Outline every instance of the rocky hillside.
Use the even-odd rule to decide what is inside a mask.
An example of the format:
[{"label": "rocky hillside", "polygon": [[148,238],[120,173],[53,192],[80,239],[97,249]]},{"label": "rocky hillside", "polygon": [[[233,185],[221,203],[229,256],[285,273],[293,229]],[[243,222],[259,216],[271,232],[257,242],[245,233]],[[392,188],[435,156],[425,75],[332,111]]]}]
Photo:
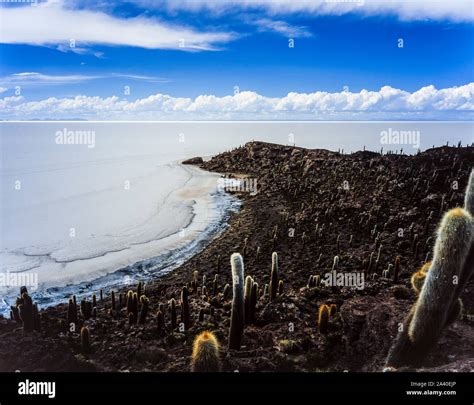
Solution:
[{"label": "rocky hillside", "polygon": [[[131,320],[123,292],[115,291],[115,305],[112,309],[111,291],[104,291],[104,301],[98,300],[92,315],[78,312],[77,329],[72,333],[67,327],[68,303],[40,312],[42,330],[24,333],[21,322],[0,319],[0,370],[77,370],[188,371],[194,337],[202,330],[212,330],[221,344],[220,355],[222,371],[382,371],[388,351],[402,322],[416,297],[410,286],[410,275],[431,259],[436,229],[443,214],[450,208],[463,205],[464,193],[474,160],[474,147],[441,147],[411,156],[392,153],[383,155],[367,151],[347,155],[321,150],[314,150],[257,142],[252,142],[201,164],[202,168],[240,179],[240,187],[226,187],[243,200],[241,211],[232,217],[228,228],[205,249],[174,272],[140,289],[147,298],[148,313],[143,324]],[[463,294],[464,312],[462,318],[449,327],[423,365],[428,370],[472,370],[474,327],[474,281],[470,280]],[[243,255],[246,275],[250,275],[258,286],[254,318],[245,327],[240,350],[227,350],[232,295],[231,287],[230,255],[237,251]],[[189,292],[188,302],[190,319],[184,332],[172,324],[171,299],[180,308],[183,285]],[[338,285],[326,286],[321,282],[333,269],[338,274],[363,275],[363,286]],[[272,264],[272,252],[278,252],[278,294],[271,300],[269,288]],[[330,318],[323,331],[318,325],[318,313],[322,305],[331,306]],[[91,345],[87,351],[81,345],[79,330],[84,324],[89,328]]]}]

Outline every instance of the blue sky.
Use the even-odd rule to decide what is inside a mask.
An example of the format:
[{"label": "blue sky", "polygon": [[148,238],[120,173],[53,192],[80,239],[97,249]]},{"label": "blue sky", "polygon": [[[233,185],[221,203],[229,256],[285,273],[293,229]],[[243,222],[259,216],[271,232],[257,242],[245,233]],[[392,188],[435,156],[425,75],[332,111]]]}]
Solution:
[{"label": "blue sky", "polygon": [[[402,1],[395,7],[383,2],[366,0],[336,4],[315,1],[257,0],[252,7],[246,0],[156,0],[135,0],[127,2],[68,1],[19,6],[6,4],[2,6],[0,90],[4,108],[2,119],[32,117],[32,109],[40,112],[33,118],[81,116],[80,108],[85,107],[85,118],[117,118],[117,110],[126,109],[128,117],[179,118],[194,117],[203,111],[205,117],[226,118],[330,118],[339,112],[355,116],[396,117],[466,119],[473,110],[474,15],[472,3],[460,0],[412,2]],[[49,112],[43,101],[51,97],[59,99]],[[215,100],[208,99],[196,106],[198,96],[215,96]],[[81,96],[77,112],[69,104]],[[113,102],[114,113],[103,111]],[[237,87],[241,94],[238,100],[224,98],[235,97]],[[390,90],[380,92],[384,86],[398,91],[397,95]],[[297,93],[290,100],[286,98],[289,93]],[[289,39],[294,40],[294,47],[289,46]]]}]

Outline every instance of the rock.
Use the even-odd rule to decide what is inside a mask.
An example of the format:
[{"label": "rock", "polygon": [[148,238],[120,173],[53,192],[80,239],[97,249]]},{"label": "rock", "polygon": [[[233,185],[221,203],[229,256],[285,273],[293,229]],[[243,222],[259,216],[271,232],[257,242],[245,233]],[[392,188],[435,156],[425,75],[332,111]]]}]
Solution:
[{"label": "rock", "polygon": [[198,165],[203,163],[204,162],[202,158],[203,157],[195,157],[186,160],[182,162],[182,164],[193,165]]}]

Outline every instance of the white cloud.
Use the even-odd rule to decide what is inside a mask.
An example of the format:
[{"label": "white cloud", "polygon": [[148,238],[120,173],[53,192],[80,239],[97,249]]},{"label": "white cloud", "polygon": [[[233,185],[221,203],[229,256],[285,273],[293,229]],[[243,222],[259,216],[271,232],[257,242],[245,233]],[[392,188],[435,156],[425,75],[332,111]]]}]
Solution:
[{"label": "white cloud", "polygon": [[222,44],[234,39],[235,34],[222,32],[201,32],[185,27],[165,24],[155,19],[143,17],[127,18],[114,17],[98,11],[65,9],[62,3],[43,3],[36,6],[10,7],[1,7],[2,27],[0,34],[0,43],[17,44],[25,44],[45,46],[54,46],[63,51],[67,49],[80,53],[86,52],[87,47],[94,44],[99,44],[113,46],[128,46],[152,49],[216,50]]},{"label": "white cloud", "polygon": [[307,27],[302,26],[298,26],[292,25],[284,21],[278,20],[274,20],[266,18],[254,20],[250,24],[257,26],[260,32],[275,32],[289,38],[299,38],[312,37],[312,34]]},{"label": "white cloud", "polygon": [[263,96],[251,91],[246,91],[233,95],[220,97],[213,95],[200,95],[194,99],[175,97],[169,95],[157,94],[132,101],[114,96],[104,98],[100,97],[78,96],[71,98],[52,98],[36,101],[29,101],[22,97],[8,97],[0,99],[1,119],[40,119],[50,118],[57,119],[73,117],[100,120],[124,120],[147,119],[151,120],[222,119],[336,119],[340,117],[356,117],[362,119],[377,117],[381,119],[388,119],[393,117],[442,119],[446,117],[465,118],[474,112],[474,82],[462,86],[437,90],[434,86],[426,86],[412,93],[388,86],[382,87],[379,91],[339,92],[290,93],[280,98]]},{"label": "white cloud", "polygon": [[162,77],[142,75],[118,73],[112,73],[105,75],[81,75],[77,74],[73,75],[48,75],[36,72],[21,72],[2,77],[0,77],[0,84],[5,85],[29,85],[39,85],[68,84],[100,79],[121,78],[136,81],[144,81],[152,83],[166,83],[171,80]]},{"label": "white cloud", "polygon": [[250,10],[263,9],[272,14],[305,13],[310,13],[316,15],[340,15],[348,13],[355,13],[361,15],[394,15],[404,20],[422,20],[426,19],[460,21],[474,21],[474,14],[472,0],[131,0],[134,2],[145,7],[160,8],[165,6],[172,11],[179,10],[198,11],[205,10],[219,14],[236,8]]},{"label": "white cloud", "polygon": [[2,87],[0,87],[0,94],[4,93],[4,92],[8,91],[8,88]]}]

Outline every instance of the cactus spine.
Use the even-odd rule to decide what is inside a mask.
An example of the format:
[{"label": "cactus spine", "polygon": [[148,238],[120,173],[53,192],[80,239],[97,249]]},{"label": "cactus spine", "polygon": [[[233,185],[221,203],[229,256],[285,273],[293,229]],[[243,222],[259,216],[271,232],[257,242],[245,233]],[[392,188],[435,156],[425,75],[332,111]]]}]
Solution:
[{"label": "cactus spine", "polygon": [[272,300],[276,298],[277,294],[279,279],[278,270],[278,256],[277,252],[273,252],[272,255],[272,261],[271,278],[269,286],[270,296],[270,300]]},{"label": "cactus spine", "polygon": [[233,295],[231,315],[231,322],[229,334],[229,349],[236,350],[240,349],[243,334],[245,318],[244,293],[244,265],[242,256],[237,253],[233,253],[230,259],[231,263],[233,287]]},{"label": "cactus spine", "polygon": [[220,361],[219,356],[220,348],[218,340],[212,332],[205,331],[195,337],[193,345],[193,348],[191,360],[191,370],[194,372],[216,372],[220,371]]}]

